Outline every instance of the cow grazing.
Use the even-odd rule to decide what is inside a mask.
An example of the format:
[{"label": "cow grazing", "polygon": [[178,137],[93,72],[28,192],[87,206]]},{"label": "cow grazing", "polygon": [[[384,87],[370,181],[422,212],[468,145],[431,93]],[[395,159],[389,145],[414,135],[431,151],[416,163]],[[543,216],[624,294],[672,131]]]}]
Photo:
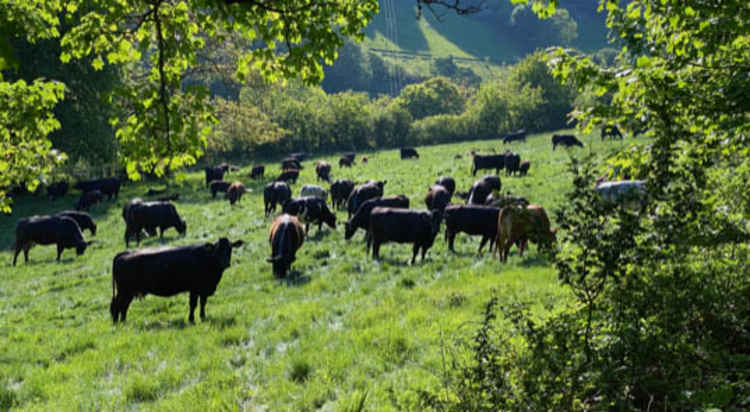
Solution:
[{"label": "cow grazing", "polygon": [[157,201],[164,202],[176,201],[178,200],[180,196],[179,193],[174,194],[160,197],[156,199]]},{"label": "cow grazing", "polygon": [[400,155],[401,159],[418,158],[419,158],[419,155],[416,150],[412,147],[406,147],[400,149]]},{"label": "cow grazing", "polygon": [[498,176],[486,175],[475,182],[471,187],[469,191],[469,195],[467,200],[467,204],[472,204],[481,205],[485,203],[488,196],[495,190],[500,191],[502,186],[501,180]]},{"label": "cow grazing", "polygon": [[372,198],[382,196],[384,192],[384,186],[388,181],[369,181],[361,185],[356,186],[348,198],[347,203],[348,218],[350,218],[356,211],[359,206],[365,201]]},{"label": "cow grazing", "polygon": [[517,207],[511,206],[501,209],[498,220],[498,229],[496,237],[496,249],[502,262],[507,262],[509,251],[514,243],[519,245],[519,253],[522,257],[528,241],[530,240],[544,247],[551,246],[555,240],[555,233],[550,228],[550,223],[544,208],[538,205],[533,204],[525,207]]},{"label": "cow grazing", "polygon": [[345,224],[345,239],[348,240],[352,237],[358,228],[362,229],[367,233],[365,238],[369,241],[369,237],[370,215],[372,210],[376,207],[383,207],[400,208],[409,209],[409,198],[403,195],[397,195],[399,196],[379,197],[367,200],[361,204],[354,214]]},{"label": "cow grazing", "polygon": [[505,135],[502,140],[504,144],[509,143],[513,141],[521,141],[525,142],[526,141],[527,131],[524,129],[519,129],[518,131],[512,132]]},{"label": "cow grazing", "polygon": [[208,167],[204,168],[206,186],[208,186],[212,181],[216,180],[220,181],[223,180],[224,175],[229,169],[229,165],[224,163],[220,165],[215,167]]},{"label": "cow grazing", "polygon": [[104,197],[100,190],[93,190],[82,193],[76,205],[76,210],[84,210],[89,211],[90,207],[102,201]]},{"label": "cow grazing", "polygon": [[67,248],[76,248],[77,255],[82,255],[87,247],[91,242],[85,242],[79,226],[74,219],[66,216],[34,216],[18,220],[16,228],[16,239],[14,245],[13,267],[16,265],[17,257],[21,250],[23,250],[25,262],[28,263],[28,252],[34,244],[45,245],[56,244],[57,248],[57,256],[56,260],[59,261],[63,250]]},{"label": "cow grazing", "polygon": [[283,207],[291,198],[291,190],[288,184],[284,182],[272,182],[265,186],[264,191],[264,206],[265,216],[268,216],[276,210],[277,203]]},{"label": "cow grazing", "polygon": [[521,160],[520,159],[520,155],[516,153],[509,151],[504,152],[505,162],[506,175],[510,176],[517,172],[519,173]]},{"label": "cow grazing", "polygon": [[440,185],[441,185],[447,189],[451,196],[455,193],[455,189],[456,185],[454,178],[447,176],[442,176],[435,181],[435,184]]},{"label": "cow grazing", "polygon": [[328,192],[323,188],[319,186],[313,185],[304,185],[300,192],[300,197],[306,197],[310,196],[319,198],[326,202],[328,198]]},{"label": "cow grazing", "polygon": [[137,244],[140,244],[141,232],[144,228],[147,232],[155,234],[156,229],[159,228],[160,238],[163,242],[163,233],[166,229],[174,227],[183,236],[186,232],[186,222],[179,215],[174,205],[168,202],[134,202],[132,200],[127,209],[123,209],[126,226],[125,235],[126,247],[128,247],[130,237],[135,236]]},{"label": "cow grazing", "polygon": [[226,197],[229,201],[231,206],[235,203],[240,201],[243,194],[247,192],[247,190],[243,184],[240,181],[236,181],[231,184],[226,193]]},{"label": "cow grazing", "polygon": [[494,207],[474,205],[449,205],[444,212],[444,217],[446,226],[445,239],[448,244],[450,251],[455,252],[454,245],[456,234],[462,232],[474,236],[482,236],[478,251],[479,254],[489,239],[490,244],[489,249],[492,250],[497,234],[497,227],[500,208]]},{"label": "cow grazing", "polygon": [[315,164],[316,175],[318,180],[323,180],[330,183],[330,177],[331,167],[330,163],[324,161],[320,161]]},{"label": "cow grazing", "polygon": [[287,182],[296,183],[297,180],[299,176],[299,169],[286,169],[281,172],[281,174],[276,179],[276,181],[282,181]]},{"label": "cow grazing", "polygon": [[255,179],[262,178],[264,175],[265,168],[264,165],[256,165],[252,167],[252,168],[250,176],[251,179]]},{"label": "cow grazing", "polygon": [[354,165],[354,160],[350,158],[346,157],[342,157],[340,158],[339,159],[339,167],[352,167],[353,163]]},{"label": "cow grazing", "polygon": [[231,183],[226,181],[219,180],[215,180],[215,181],[210,182],[209,187],[213,199],[214,198],[215,200],[217,192],[221,192],[226,193],[229,188],[231,185]]},{"label": "cow grazing", "polygon": [[87,213],[78,211],[68,210],[56,213],[55,216],[60,217],[66,216],[75,220],[81,230],[82,231],[88,229],[91,233],[93,237],[96,233],[97,227],[91,216]]},{"label": "cow grazing", "polygon": [[125,322],[129,305],[135,297],[143,297],[149,294],[164,297],[168,297],[185,292],[189,292],[189,322],[194,323],[194,312],[200,297],[200,319],[205,322],[205,306],[208,297],[214,294],[225,270],[230,266],[232,249],[242,245],[243,241],[230,242],[227,238],[220,238],[217,242],[185,246],[154,248],[121,252],[113,258],[113,295],[109,310],[114,322]]},{"label": "cow grazing", "polygon": [[602,141],[608,137],[614,139],[623,139],[623,136],[618,127],[613,125],[607,125],[602,128],[600,135]]},{"label": "cow grazing", "polygon": [[483,169],[495,169],[495,174],[499,173],[499,170],[505,168],[505,155],[501,154],[497,155],[479,155],[475,154],[473,158],[472,176],[476,176],[477,171]]},{"label": "cow grazing", "polygon": [[436,184],[429,188],[428,192],[424,199],[425,204],[427,207],[427,209],[442,215],[444,208],[450,203],[451,199],[451,194],[444,186]]},{"label": "cow grazing", "polygon": [[530,170],[530,161],[526,160],[525,160],[520,163],[519,169],[518,171],[520,176],[526,176],[528,173],[529,168]]},{"label": "cow grazing", "polygon": [[553,152],[558,144],[567,147],[576,146],[583,147],[583,143],[574,135],[561,135],[555,134],[552,136]]},{"label": "cow grazing", "polygon": [[110,200],[114,197],[117,198],[119,194],[121,184],[121,180],[118,178],[104,178],[77,182],[74,188],[78,189],[85,193],[86,192],[98,190]]},{"label": "cow grazing", "polygon": [[305,232],[299,220],[294,216],[283,214],[274,219],[269,232],[269,241],[271,248],[271,257],[266,260],[270,263],[272,263],[274,276],[278,278],[285,278],[287,273],[290,269],[292,264],[295,260],[297,251],[303,245],[305,237]]},{"label": "cow grazing", "polygon": [[297,152],[289,155],[288,158],[293,158],[299,161],[300,162],[304,161],[308,156],[308,154],[303,152]]},{"label": "cow grazing", "polygon": [[295,158],[284,158],[286,159],[282,159],[281,166],[282,170],[287,169],[303,169],[303,168],[299,160]]},{"label": "cow grazing", "polygon": [[344,153],[341,157],[349,160],[353,163],[355,159],[356,155],[354,152],[346,152],[348,153]]},{"label": "cow grazing", "polygon": [[305,222],[305,232],[308,233],[310,223],[314,223],[318,224],[318,231],[322,230],[322,224],[325,223],[331,228],[335,230],[336,226],[336,216],[330,210],[323,199],[316,197],[306,196],[308,197],[293,198],[283,206],[283,212],[290,215],[297,216],[301,221]]},{"label": "cow grazing", "polygon": [[507,206],[517,206],[524,207],[530,204],[527,199],[521,196],[515,196],[509,192],[506,194],[497,196],[494,194],[489,195],[484,203],[489,206],[497,207],[501,209]]},{"label": "cow grazing", "polygon": [[331,184],[330,189],[332,204],[333,208],[338,209],[342,209],[346,203],[347,200],[354,189],[355,185],[353,181],[345,179],[341,179],[335,181]]},{"label": "cow grazing", "polygon": [[369,232],[372,239],[372,255],[375,260],[380,258],[379,254],[380,246],[385,242],[413,243],[413,255],[410,264],[414,264],[420,248],[422,252],[422,261],[424,262],[426,251],[432,246],[440,228],[440,214],[427,211],[382,207],[375,207],[370,214],[370,225]]},{"label": "cow grazing", "polygon": [[55,182],[47,186],[46,190],[49,198],[53,200],[59,197],[62,197],[66,195],[69,189],[69,183],[66,181],[61,181],[59,182]]}]

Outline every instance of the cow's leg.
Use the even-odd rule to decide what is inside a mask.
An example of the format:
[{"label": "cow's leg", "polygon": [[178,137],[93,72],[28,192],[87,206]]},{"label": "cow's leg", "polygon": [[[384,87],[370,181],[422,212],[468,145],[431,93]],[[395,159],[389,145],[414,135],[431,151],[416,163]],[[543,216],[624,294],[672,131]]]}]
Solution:
[{"label": "cow's leg", "polygon": [[56,259],[59,263],[61,256],[61,255],[64,249],[63,245],[60,243],[58,243],[57,246],[57,257]]},{"label": "cow's leg", "polygon": [[208,296],[206,295],[201,295],[200,298],[200,317],[202,321],[205,321],[206,316],[205,311],[205,307],[207,300]]},{"label": "cow's leg", "polygon": [[[482,250],[485,244],[487,243],[488,237],[483,235],[479,246],[478,253],[481,254],[482,252]],[[490,250],[492,250],[492,245],[490,245]]]},{"label": "cow's leg", "polygon": [[454,245],[456,234],[457,236],[457,232],[451,231],[449,237],[448,235],[448,231],[446,231],[446,236],[448,237],[449,249],[450,251],[455,253]]},{"label": "cow's leg", "polygon": [[423,262],[424,262],[426,253],[427,251],[427,245],[423,244],[421,247],[422,251],[421,257],[422,261]]},{"label": "cow's leg", "polygon": [[190,323],[195,323],[194,316],[194,311],[197,305],[198,301],[198,294],[195,294],[197,293],[191,291],[189,297],[189,319]]},{"label": "cow's leg", "polygon": [[495,245],[495,237],[490,236],[489,239],[489,248],[490,254],[493,250]]},{"label": "cow's leg", "polygon": [[163,226],[159,226],[160,242],[163,243],[163,234],[164,228]]},{"label": "cow's leg", "polygon": [[377,239],[373,239],[372,242],[372,253],[373,259],[378,260],[380,259],[379,255],[380,243]]},{"label": "cow's leg", "polygon": [[24,255],[24,263],[28,263],[29,259],[28,254],[29,256],[29,251],[32,246],[32,244],[30,243],[26,245],[25,245],[23,249]]},{"label": "cow's leg", "polygon": [[414,265],[415,263],[415,259],[419,252],[420,246],[418,242],[414,242],[413,247],[413,254],[410,265]]},{"label": "cow's leg", "polygon": [[120,322],[123,323],[126,321],[126,317],[129,306],[132,301],[134,297],[133,295],[127,295],[123,296],[120,296],[119,300],[120,318]]},{"label": "cow's leg", "polygon": [[119,311],[119,295],[114,295],[111,301],[110,307],[110,311],[113,321],[113,323],[117,323]]},{"label": "cow's leg", "polygon": [[14,251],[13,266],[15,266],[16,265],[17,257],[20,252],[23,248],[22,246],[17,243],[16,246],[15,253]]}]

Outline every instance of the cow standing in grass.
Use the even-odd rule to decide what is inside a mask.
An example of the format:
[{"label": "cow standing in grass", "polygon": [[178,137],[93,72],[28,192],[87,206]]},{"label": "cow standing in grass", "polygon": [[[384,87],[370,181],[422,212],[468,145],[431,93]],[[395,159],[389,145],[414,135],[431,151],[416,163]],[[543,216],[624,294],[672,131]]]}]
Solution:
[{"label": "cow standing in grass", "polygon": [[370,236],[369,237],[370,215],[372,210],[376,207],[387,207],[409,209],[409,198],[404,195],[397,195],[399,196],[377,197],[363,202],[351,218],[345,224],[345,239],[348,240],[352,237],[358,228],[363,229],[366,233],[365,238],[368,242],[368,249]]},{"label": "cow standing in grass", "polygon": [[163,242],[163,234],[164,230],[174,227],[183,236],[186,232],[186,222],[179,215],[174,205],[168,202],[131,202],[127,208],[123,210],[126,226],[125,235],[126,247],[129,247],[129,239],[135,235],[137,244],[139,244],[142,230],[155,234],[156,229],[159,228],[160,238]]},{"label": "cow standing in grass", "polygon": [[383,207],[375,207],[370,214],[370,232],[372,239],[372,257],[378,261],[380,247],[384,242],[413,243],[413,255],[411,261],[412,266],[421,248],[422,254],[422,261],[424,262],[426,252],[433,244],[440,227],[440,214],[431,212],[415,210]]},{"label": "cow standing in grass", "polygon": [[100,190],[93,190],[82,193],[76,205],[76,210],[80,211],[83,210],[87,211],[94,205],[101,202],[104,196]]},{"label": "cow standing in grass", "polygon": [[336,230],[336,218],[335,214],[331,212],[324,200],[318,197],[306,196],[308,197],[292,198],[283,208],[283,212],[290,215],[297,216],[301,221],[305,222],[305,233],[309,232],[309,227],[310,223],[314,223],[318,225],[318,232],[322,229],[323,222],[332,229]]},{"label": "cow standing in grass", "polygon": [[497,155],[482,155],[474,154],[473,159],[472,175],[476,176],[477,171],[484,169],[495,169],[496,174],[505,167],[505,155],[501,154]]},{"label": "cow standing in grass", "polygon": [[498,223],[498,229],[496,239],[496,246],[499,257],[502,262],[507,262],[510,249],[514,243],[519,246],[519,255],[522,256],[529,240],[539,244],[541,246],[547,247],[553,244],[555,240],[555,233],[550,228],[550,223],[544,208],[538,205],[533,204],[525,207],[519,207],[511,206],[503,208],[500,212]]},{"label": "cow standing in grass", "polygon": [[485,203],[488,196],[495,190],[500,191],[502,186],[501,180],[498,176],[486,175],[475,182],[471,187],[468,194],[467,204],[472,204],[481,205]]},{"label": "cow standing in grass", "polygon": [[87,247],[91,242],[85,242],[79,226],[74,219],[66,216],[33,216],[19,220],[16,226],[16,239],[14,245],[14,255],[12,265],[16,265],[17,257],[22,249],[24,254],[25,263],[28,263],[28,252],[34,244],[45,245],[56,244],[57,248],[57,256],[56,260],[59,261],[63,250],[67,248],[76,248],[77,255],[82,255]]},{"label": "cow standing in grass", "polygon": [[454,245],[456,234],[462,232],[472,236],[482,236],[478,251],[479,254],[488,240],[490,243],[489,249],[492,251],[497,234],[497,228],[500,208],[488,206],[470,205],[449,205],[444,212],[444,216],[446,228],[445,239],[448,244],[450,251],[455,252]]},{"label": "cow standing in grass", "polygon": [[416,150],[412,147],[406,147],[400,149],[400,155],[401,159],[419,158],[419,155]]},{"label": "cow standing in grass", "polygon": [[443,214],[443,211],[450,202],[451,201],[451,197],[450,193],[444,186],[435,184],[431,187],[428,192],[424,199],[425,204],[428,210],[434,211],[439,214]]},{"label": "cow standing in grass", "polygon": [[574,135],[561,135],[555,134],[552,136],[553,152],[558,144],[566,147],[570,147],[575,146],[583,147],[583,143]]},{"label": "cow standing in grass", "polygon": [[281,172],[281,174],[276,178],[276,182],[277,181],[291,182],[292,184],[296,183],[297,179],[298,179],[300,170],[298,169],[286,169]]},{"label": "cow standing in grass", "polygon": [[527,132],[525,129],[519,129],[518,131],[512,132],[505,135],[502,140],[504,144],[509,143],[513,141],[521,141],[526,142]]},{"label": "cow standing in grass", "polygon": [[231,184],[227,191],[226,197],[229,201],[231,205],[241,200],[243,194],[247,192],[247,190],[241,182],[237,181]]},{"label": "cow standing in grass", "polygon": [[107,196],[109,201],[113,198],[117,198],[119,194],[121,184],[121,180],[118,178],[104,178],[79,182],[73,187],[80,190],[84,193],[92,191],[99,190],[102,194]]},{"label": "cow standing in grass", "polygon": [[296,253],[303,244],[305,237],[305,232],[299,220],[294,216],[286,214],[282,214],[274,220],[269,231],[269,241],[271,248],[271,257],[266,260],[273,265],[273,273],[276,278],[285,278],[292,265],[296,258]]},{"label": "cow standing in grass", "polygon": [[335,181],[331,184],[330,189],[332,204],[333,208],[338,209],[342,209],[346,204],[347,200],[354,189],[355,185],[353,181],[346,179],[340,179]]},{"label": "cow standing in grass", "polygon": [[91,233],[93,237],[96,233],[97,227],[91,216],[87,213],[78,211],[69,210],[56,213],[55,216],[60,217],[66,216],[71,218],[75,220],[81,230],[82,231],[88,229]]},{"label": "cow standing in grass", "polygon": [[349,218],[354,214],[359,206],[366,200],[382,196],[384,192],[384,186],[388,181],[369,181],[361,185],[356,186],[350,195],[347,201],[347,209]]},{"label": "cow standing in grass", "polygon": [[255,179],[262,178],[264,175],[265,168],[264,165],[254,165],[251,171],[250,177],[251,179]]},{"label": "cow standing in grass", "polygon": [[215,181],[210,182],[209,187],[213,199],[214,198],[215,199],[218,192],[226,193],[229,188],[231,185],[231,183],[226,181],[219,180],[215,180]]},{"label": "cow standing in grass", "polygon": [[264,191],[264,208],[265,216],[269,216],[270,214],[275,212],[277,203],[283,207],[291,198],[291,190],[289,186],[286,182],[272,182],[265,186]]},{"label": "cow standing in grass", "polygon": [[324,161],[320,161],[315,164],[316,175],[318,180],[323,180],[330,183],[330,177],[331,167],[330,163]]}]

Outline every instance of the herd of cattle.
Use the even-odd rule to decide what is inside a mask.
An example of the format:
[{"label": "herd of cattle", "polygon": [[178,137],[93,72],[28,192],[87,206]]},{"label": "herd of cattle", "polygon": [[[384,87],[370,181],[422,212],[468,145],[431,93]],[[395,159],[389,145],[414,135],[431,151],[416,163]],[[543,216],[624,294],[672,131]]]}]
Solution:
[{"label": "herd of cattle", "polygon": [[[312,224],[336,229],[336,215],[328,205],[329,194],[333,210],[346,209],[345,239],[349,241],[359,228],[363,230],[368,252],[378,260],[381,245],[388,242],[412,243],[412,265],[421,251],[422,261],[427,253],[445,222],[445,241],[452,252],[458,232],[480,237],[479,254],[488,241],[504,263],[514,243],[522,256],[529,240],[544,248],[551,247],[556,239],[544,207],[529,202],[521,196],[499,195],[503,186],[498,172],[505,168],[507,175],[526,175],[531,162],[521,160],[518,154],[508,152],[496,155],[481,155],[471,152],[473,159],[472,175],[483,169],[494,169],[497,175],[486,175],[477,180],[465,191],[457,191],[455,179],[442,175],[430,187],[424,199],[427,210],[410,209],[410,199],[404,195],[384,196],[387,181],[370,180],[360,184],[346,179],[330,181],[331,164],[322,160],[315,163],[316,179],[331,183],[328,190],[315,184],[301,187],[300,197],[293,197],[290,184],[296,184],[306,154],[296,153],[282,160],[282,173],[263,188],[264,216],[273,215],[280,204],[282,213],[272,219],[269,232],[270,256],[274,277],[285,279]],[[200,317],[204,319],[206,299],[214,293],[224,271],[230,264],[232,250],[244,242],[220,238],[217,242],[185,246],[152,248],[121,252],[113,258],[113,294],[110,310],[113,321],[125,321],[128,308],[133,298],[146,295],[169,296],[189,291],[189,321],[194,322],[194,311],[200,297]],[[79,210],[62,212],[49,216],[33,216],[17,221],[13,266],[22,249],[27,263],[29,249],[35,244],[45,245],[56,244],[58,262],[64,248],[74,248],[80,256],[91,242],[85,240],[82,231],[88,229],[95,236],[96,225],[90,215]],[[125,224],[124,237],[126,249],[134,236],[138,245],[143,235],[155,236],[158,228],[161,239],[165,230],[172,228],[183,235],[188,226],[172,203],[179,195],[170,195],[149,202],[136,197],[123,205],[122,216]],[[238,169],[226,164],[205,168],[205,183],[213,198],[222,191],[232,205],[247,191],[241,182],[229,182],[222,180],[228,172]],[[76,209],[85,209],[104,197],[117,198],[121,186],[118,177],[78,182],[74,187],[83,191]],[[613,182],[598,182],[597,188],[604,198],[616,201],[621,192],[644,191],[644,182],[632,181],[624,185]],[[355,153],[347,153],[339,159],[339,167],[352,167],[355,163]],[[401,159],[420,158],[415,148],[402,148]],[[265,166],[255,165],[249,176],[255,180],[264,176]],[[67,183],[65,188],[49,186],[48,191],[51,197],[63,196],[67,189]],[[554,135],[552,145],[566,144],[566,136]],[[149,190],[147,196],[164,195],[164,191]],[[466,200],[458,204],[452,204],[453,195]],[[525,139],[525,133],[516,132],[513,139]]]}]

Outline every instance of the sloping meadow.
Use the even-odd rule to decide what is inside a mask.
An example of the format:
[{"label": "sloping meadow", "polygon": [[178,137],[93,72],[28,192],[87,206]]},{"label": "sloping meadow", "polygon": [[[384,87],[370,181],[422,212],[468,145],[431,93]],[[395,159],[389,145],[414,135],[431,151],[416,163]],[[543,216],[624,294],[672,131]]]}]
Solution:
[{"label": "sloping meadow", "polygon": [[[443,227],[426,259],[410,267],[411,245],[388,243],[381,248],[382,261],[376,262],[366,255],[362,231],[346,242],[342,231],[347,212],[337,211],[337,230],[312,226],[293,266],[292,281],[276,281],[265,258],[269,257],[268,228],[272,218],[263,216],[262,187],[279,173],[278,161],[266,165],[266,176],[261,182],[249,179],[250,162],[224,179],[242,181],[250,190],[235,207],[218,195],[214,201],[204,184],[202,171],[191,172],[183,183],[171,183],[169,193],[181,193],[175,207],[187,222],[187,234],[183,238],[170,228],[165,234],[164,245],[185,245],[227,238],[247,242],[233,252],[232,263],[206,307],[206,322],[187,323],[188,295],[167,298],[151,296],[132,302],[126,324],[113,325],[108,308],[112,295],[112,258],[125,249],[122,204],[163,182],[125,185],[117,201],[106,201],[91,210],[99,228],[93,243],[81,257],[68,248],[58,264],[54,245],[32,247],[29,263],[11,267],[15,222],[21,217],[72,208],[77,192],[52,202],[42,197],[19,198],[12,217],[0,217],[0,267],[0,408],[47,410],[142,408],[164,410],[246,409],[274,410],[355,409],[363,403],[367,410],[418,410],[417,390],[438,385],[451,356],[461,356],[454,342],[471,336],[482,315],[483,305],[494,295],[502,302],[532,301],[540,315],[562,308],[569,297],[557,281],[552,265],[532,247],[522,259],[514,247],[508,264],[503,265],[491,254],[476,255],[479,238],[458,234],[455,255],[447,250]],[[359,153],[354,168],[339,168],[336,155],[323,158],[333,164],[332,179],[387,180],[385,195],[406,194],[413,208],[423,209],[427,188],[441,175],[454,176],[459,190],[466,190],[477,177],[495,171],[482,171],[472,178],[469,150],[487,153],[511,149],[532,162],[528,177],[502,177],[503,188],[544,206],[552,219],[557,208],[564,208],[564,192],[571,186],[566,167],[568,156],[622,147],[622,142],[601,142],[592,135],[582,139],[587,147],[552,151],[549,134],[529,136],[528,142],[504,145],[497,140],[417,148],[421,158],[401,161],[397,150]],[[316,184],[314,158],[303,161],[304,169],[292,192],[297,196],[303,184]],[[142,240],[141,247],[161,246],[158,237]]]}]

